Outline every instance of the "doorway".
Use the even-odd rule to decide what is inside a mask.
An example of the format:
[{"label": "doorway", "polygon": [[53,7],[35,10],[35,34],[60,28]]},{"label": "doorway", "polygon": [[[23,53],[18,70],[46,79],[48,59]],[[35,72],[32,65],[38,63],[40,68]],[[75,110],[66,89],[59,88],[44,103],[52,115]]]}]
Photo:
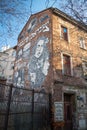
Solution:
[{"label": "doorway", "polygon": [[73,114],[75,107],[74,105],[75,101],[75,94],[65,93],[64,94],[64,122],[65,120],[64,130],[73,130]]}]

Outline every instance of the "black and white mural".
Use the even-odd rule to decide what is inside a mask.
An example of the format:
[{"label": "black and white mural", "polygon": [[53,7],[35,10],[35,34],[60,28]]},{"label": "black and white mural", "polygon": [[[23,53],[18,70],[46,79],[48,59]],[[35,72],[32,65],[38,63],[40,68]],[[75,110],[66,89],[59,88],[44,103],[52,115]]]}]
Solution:
[{"label": "black and white mural", "polygon": [[28,31],[29,33],[33,30],[37,23],[37,18],[33,18],[35,19],[32,19],[28,27]]},{"label": "black and white mural", "polygon": [[32,50],[32,55],[29,62],[29,72],[28,70],[29,74],[29,79],[31,87],[40,87],[42,84],[45,78],[45,77],[48,73],[49,65],[50,67],[49,60],[49,52],[47,48],[47,45],[49,41],[47,37],[40,37],[36,42],[36,43]]},{"label": "black and white mural", "polygon": [[29,59],[30,52],[30,48],[29,50],[31,44],[30,43],[30,42],[26,44],[23,48],[23,56],[22,54],[23,60],[25,59]]},{"label": "black and white mural", "polygon": [[20,88],[23,88],[24,86],[24,69],[22,68],[23,69],[19,69],[16,73],[15,71],[14,78],[14,85]]},{"label": "black and white mural", "polygon": [[[49,42],[49,37],[48,33],[50,32],[49,23],[49,16],[46,14],[42,15],[44,16],[40,16],[40,18],[34,17],[32,20],[32,17],[27,28],[25,32],[21,32],[25,34],[27,33],[29,35],[20,41],[19,40],[18,47],[17,56],[15,64],[15,68],[14,81],[15,86],[23,88],[26,81],[29,82],[29,87],[32,88],[40,88],[43,84],[48,74],[49,69],[50,65],[49,60],[49,51],[48,49],[50,41]],[[26,74],[26,79],[24,79],[24,78]]]},{"label": "black and white mural", "polygon": [[17,53],[17,60],[22,58],[22,49],[20,49]]}]

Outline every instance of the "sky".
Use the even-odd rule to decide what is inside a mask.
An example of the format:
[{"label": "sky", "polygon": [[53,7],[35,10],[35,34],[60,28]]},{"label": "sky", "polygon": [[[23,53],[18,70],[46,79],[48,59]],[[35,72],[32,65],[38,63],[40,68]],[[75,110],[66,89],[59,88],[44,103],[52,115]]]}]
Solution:
[{"label": "sky", "polygon": [[38,12],[49,7],[55,7],[60,8],[60,6],[61,0],[50,0],[50,3],[49,0],[0,0],[0,48],[1,50],[2,46],[6,45],[10,45],[10,47],[12,47],[16,45],[17,45],[17,39],[19,34],[28,20],[31,14],[37,13]]},{"label": "sky", "polygon": [[[31,14],[33,14],[41,11],[47,8],[51,7],[55,7],[65,12],[65,8],[64,10],[63,6],[68,1],[70,0],[0,0],[0,49],[1,51],[2,46],[6,45],[10,45],[10,47],[12,47],[16,45],[17,45],[17,39],[19,34],[28,20]],[[81,9],[81,17],[86,16],[86,19],[83,19],[87,21],[87,6],[87,0],[78,0],[80,1],[73,0],[74,5],[76,5],[77,10],[77,12],[80,8],[78,7],[81,7],[82,11]],[[73,12],[68,12],[70,11],[66,9],[66,11],[69,15],[73,15]],[[81,2],[82,2],[85,1],[86,3],[86,4],[82,4]],[[80,6],[79,5],[77,4],[80,4]]]}]

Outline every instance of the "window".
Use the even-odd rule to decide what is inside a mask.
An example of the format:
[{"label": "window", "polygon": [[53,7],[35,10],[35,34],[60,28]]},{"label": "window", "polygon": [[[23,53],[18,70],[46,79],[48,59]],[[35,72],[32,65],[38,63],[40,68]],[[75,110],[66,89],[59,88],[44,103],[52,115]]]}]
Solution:
[{"label": "window", "polygon": [[81,48],[86,49],[85,42],[84,38],[82,37],[79,38],[80,46]]},{"label": "window", "polygon": [[87,80],[87,62],[85,61],[83,61],[82,65],[84,78]]},{"label": "window", "polygon": [[71,75],[71,69],[70,56],[63,54],[63,71],[64,75]]},{"label": "window", "polygon": [[61,26],[61,36],[64,40],[68,41],[68,32],[66,27]]}]

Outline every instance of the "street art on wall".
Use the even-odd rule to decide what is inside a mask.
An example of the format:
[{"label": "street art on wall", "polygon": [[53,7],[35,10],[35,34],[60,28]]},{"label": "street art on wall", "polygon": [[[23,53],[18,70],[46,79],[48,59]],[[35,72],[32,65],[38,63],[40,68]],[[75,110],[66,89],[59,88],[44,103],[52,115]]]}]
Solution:
[{"label": "street art on wall", "polygon": [[[18,47],[24,46],[23,45],[31,40],[36,36],[38,36],[36,35],[42,32],[48,32],[49,30],[49,21],[47,21],[47,22],[43,24],[37,29],[33,32],[34,33],[29,34],[29,36],[23,39],[18,45]],[[30,25],[32,24],[29,25],[29,29],[28,30],[33,30],[33,29],[36,25],[37,22],[33,24],[36,24],[34,25],[32,25],[32,29],[30,29]],[[45,19],[44,18],[44,20],[45,20]],[[30,31],[30,32],[31,32],[32,31]]]},{"label": "street art on wall", "polygon": [[48,73],[49,65],[50,67],[49,60],[49,52],[47,48],[47,43],[49,42],[48,38],[44,37],[40,37],[36,42],[36,43],[32,50],[32,55],[29,62],[29,72],[28,70],[29,76],[30,86],[33,87],[40,87],[42,84],[45,78],[45,77]]},{"label": "street art on wall", "polygon": [[14,85],[20,88],[23,88],[24,86],[24,69],[22,68],[20,69],[16,72],[15,71],[14,78]]},{"label": "street art on wall", "polygon": [[22,56],[22,49],[20,49],[17,54],[17,59],[20,59]]},{"label": "street art on wall", "polygon": [[43,22],[49,18],[50,17],[46,14],[42,16],[41,16],[39,21],[42,22]]},{"label": "street art on wall", "polygon": [[22,59],[21,58],[17,60],[16,59],[15,66],[15,70],[18,70],[23,67]]},{"label": "street art on wall", "polygon": [[3,67],[4,66],[0,65],[0,76],[4,75],[3,74]]},{"label": "street art on wall", "polygon": [[36,30],[35,31],[35,32],[30,35],[29,34],[29,38],[30,40],[40,33],[43,32],[48,32],[49,31],[49,27],[48,24],[49,26],[49,21],[47,21],[47,22],[43,24]]},{"label": "street art on wall", "polygon": [[29,49],[31,44],[30,43],[30,42],[24,46],[23,51],[23,59],[28,59],[29,58],[30,50],[31,49]]},{"label": "street art on wall", "polygon": [[[43,15],[39,17],[41,18],[36,18],[36,17],[30,20],[28,27],[25,31],[21,33],[22,36],[22,33],[25,34],[23,38],[24,39],[19,40],[17,54],[17,56],[15,64],[14,84],[15,86],[20,87],[24,87],[24,76],[26,75],[25,84],[26,87],[26,83],[29,83],[30,87],[33,88],[41,87],[43,84],[48,74],[50,64],[49,61],[49,52],[48,47],[49,39],[48,32],[50,31],[49,24],[49,16],[46,14]],[[24,74],[25,72],[25,75]]]},{"label": "street art on wall", "polygon": [[82,110],[85,106],[86,102],[86,94],[81,92],[79,92],[77,96],[77,107],[82,108]]},{"label": "street art on wall", "polygon": [[27,42],[28,44],[29,38],[27,37],[25,38],[20,42],[18,43],[18,47],[20,47],[26,44]]},{"label": "street art on wall", "polygon": [[30,33],[36,25],[37,21],[37,18],[33,18],[35,19],[32,19],[28,27],[28,32]]}]

